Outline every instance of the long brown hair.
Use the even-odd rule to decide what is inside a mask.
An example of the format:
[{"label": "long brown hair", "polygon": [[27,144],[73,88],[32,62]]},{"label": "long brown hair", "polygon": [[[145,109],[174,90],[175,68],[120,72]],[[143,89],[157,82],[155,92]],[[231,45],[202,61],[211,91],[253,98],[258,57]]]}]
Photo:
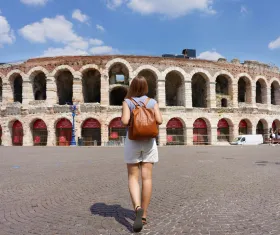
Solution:
[{"label": "long brown hair", "polygon": [[136,97],[140,97],[142,96],[147,95],[148,91],[148,85],[146,79],[142,76],[137,75],[132,81],[129,88],[127,93],[126,98]]}]

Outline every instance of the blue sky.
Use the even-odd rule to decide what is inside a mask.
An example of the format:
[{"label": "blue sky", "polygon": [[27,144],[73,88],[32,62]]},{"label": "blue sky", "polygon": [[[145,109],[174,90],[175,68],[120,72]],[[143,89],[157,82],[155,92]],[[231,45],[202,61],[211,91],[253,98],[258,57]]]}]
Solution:
[{"label": "blue sky", "polygon": [[197,55],[202,58],[215,60],[220,57],[224,57],[228,59],[238,58],[242,61],[247,60],[255,60],[280,66],[280,28],[278,23],[280,4],[279,0],[140,0],[10,0],[0,2],[0,62],[12,62],[35,57],[63,55],[108,54],[123,54],[160,56],[166,53],[180,54],[183,48],[197,49]]}]

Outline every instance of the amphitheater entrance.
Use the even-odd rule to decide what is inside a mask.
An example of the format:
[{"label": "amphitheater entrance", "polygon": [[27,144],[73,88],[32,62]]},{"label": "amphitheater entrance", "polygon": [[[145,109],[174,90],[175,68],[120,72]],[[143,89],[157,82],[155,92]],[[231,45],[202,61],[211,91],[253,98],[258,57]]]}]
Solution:
[{"label": "amphitheater entrance", "polygon": [[209,144],[208,127],[205,121],[201,118],[200,118],[196,120],[193,125],[193,144],[196,145],[207,145]]},{"label": "amphitheater entrance", "polygon": [[180,119],[176,118],[171,118],[173,119],[170,119],[166,126],[167,138],[167,145],[184,145],[185,143],[185,138],[184,133],[185,133],[183,124]]},{"label": "amphitheater entrance", "polygon": [[20,75],[16,75],[16,77],[14,79],[13,84],[13,88],[14,102],[17,102],[22,103],[22,87],[23,81],[21,76]]},{"label": "amphitheater entrance", "polygon": [[36,75],[35,76],[33,80],[33,89],[34,99],[37,100],[46,100],[46,77],[44,73],[42,72],[41,72]]},{"label": "amphitheater entrance", "polygon": [[17,120],[13,123],[12,130],[12,142],[13,146],[22,146],[23,144],[23,127],[21,122]]},{"label": "amphitheater entrance", "polygon": [[275,132],[279,130],[280,128],[280,121],[277,119],[273,121],[272,126],[272,130]]},{"label": "amphitheater entrance", "polygon": [[274,105],[280,105],[280,86],[278,82],[274,81],[271,85],[271,104]]},{"label": "amphitheater entrance", "polygon": [[116,63],[110,68],[109,73],[109,84],[111,85],[120,84],[125,85],[129,85],[129,71],[128,69],[124,64],[120,63]]},{"label": "amphitheater entrance", "polygon": [[197,73],[192,78],[192,103],[193,107],[203,108],[207,108],[207,102],[208,88],[207,81],[201,74]]},{"label": "amphitheater entrance", "polygon": [[57,88],[59,103],[59,105],[66,105],[64,104],[72,105],[73,103],[72,99],[73,97],[73,76],[71,72],[69,71],[62,71],[57,77]]},{"label": "amphitheater entrance", "polygon": [[230,140],[230,128],[227,120],[226,119],[223,119],[219,120],[217,128],[217,138],[218,142],[229,142]]},{"label": "amphitheater entrance", "polygon": [[33,145],[36,146],[46,146],[47,144],[48,134],[47,127],[44,121],[40,119],[38,119],[34,122],[32,130],[33,138]]},{"label": "amphitheater entrance", "polygon": [[241,77],[238,82],[238,102],[241,103],[250,103],[251,101],[251,85],[250,80],[246,77]]},{"label": "amphitheater entrance", "polygon": [[1,77],[0,78],[0,102],[2,102],[3,96],[2,98],[3,89],[3,85]]},{"label": "amphitheater entrance", "polygon": [[223,75],[219,75],[216,80],[216,93],[217,107],[228,107],[229,104],[231,100],[231,90],[232,85],[228,77],[227,77]]},{"label": "amphitheater entrance", "polygon": [[59,146],[69,146],[71,142],[72,134],[72,123],[67,119],[65,118],[61,118],[56,125],[56,145]]},{"label": "amphitheater entrance", "polygon": [[126,127],[122,125],[121,118],[119,117],[112,120],[109,125],[109,138],[110,144],[115,145],[123,145],[126,137]]},{"label": "amphitheater entrance", "polygon": [[166,106],[184,106],[185,102],[185,97],[184,80],[183,76],[182,76],[177,72],[173,71],[169,73],[168,73],[166,77],[165,87],[166,93]]},{"label": "amphitheater entrance", "polygon": [[149,70],[145,69],[146,70],[142,70],[139,74],[139,76],[143,76],[147,80],[148,86],[148,94],[147,94],[150,98],[157,99],[157,77],[154,72],[153,72]]},{"label": "amphitheater entrance", "polygon": [[265,81],[263,79],[259,79],[256,84],[256,103],[260,103],[263,104],[267,103],[267,87]]},{"label": "amphitheater entrance", "polygon": [[82,126],[82,133],[83,142],[85,146],[101,146],[101,126],[99,122],[96,119],[90,118],[86,120],[85,120]]},{"label": "amphitheater entrance", "polygon": [[110,92],[110,105],[115,106],[121,106],[127,94],[128,88],[124,86],[116,86],[115,88],[114,86]]},{"label": "amphitheater entrance", "polygon": [[101,95],[100,96],[101,80],[101,75],[99,71],[91,69],[92,70],[87,70],[87,71],[83,73],[82,82],[83,91],[84,103],[100,103]]},{"label": "amphitheater entrance", "polygon": [[251,134],[251,126],[252,128],[251,124],[246,120],[244,119],[240,121],[239,126],[239,135],[244,135]]}]

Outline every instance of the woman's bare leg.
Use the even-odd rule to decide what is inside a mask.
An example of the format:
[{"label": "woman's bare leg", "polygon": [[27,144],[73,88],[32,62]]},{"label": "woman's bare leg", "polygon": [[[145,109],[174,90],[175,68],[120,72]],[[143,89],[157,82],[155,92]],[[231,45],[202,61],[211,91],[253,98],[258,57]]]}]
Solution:
[{"label": "woman's bare leg", "polygon": [[140,188],[139,181],[139,165],[138,163],[136,164],[127,164],[128,174],[128,182],[129,190],[132,202],[134,209],[138,206],[141,206]]},{"label": "woman's bare leg", "polygon": [[142,184],[142,197],[141,204],[144,211],[143,217],[146,218],[147,214],[147,210],[149,205],[152,193],[152,176],[153,164],[151,163],[142,163],[141,166]]}]

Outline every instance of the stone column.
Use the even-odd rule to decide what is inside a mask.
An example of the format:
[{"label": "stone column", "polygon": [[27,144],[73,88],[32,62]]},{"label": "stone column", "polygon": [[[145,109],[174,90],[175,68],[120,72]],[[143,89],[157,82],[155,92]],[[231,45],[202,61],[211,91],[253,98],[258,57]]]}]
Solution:
[{"label": "stone column", "polygon": [[251,98],[250,103],[252,106],[252,107],[256,108],[257,107],[256,102],[256,84],[253,84],[251,88]]},{"label": "stone column", "polygon": [[193,108],[192,107],[192,85],[191,81],[185,81],[185,107],[189,109]]},{"label": "stone column", "polygon": [[233,89],[232,98],[233,108],[238,108],[238,104],[239,106],[238,101],[238,84],[234,84],[232,85]]},{"label": "stone column", "polygon": [[267,100],[266,98],[267,102],[267,109],[271,110],[271,88],[270,87],[266,89],[267,91],[266,90]]},{"label": "stone column", "polygon": [[187,145],[188,145],[192,146],[193,144],[193,126],[187,126],[185,132],[186,137],[186,141]]},{"label": "stone column", "polygon": [[159,127],[159,137],[158,135],[159,141],[159,146],[165,146],[167,141],[166,139],[167,139],[166,127],[162,125],[162,126]]},{"label": "stone column", "polygon": [[210,82],[209,87],[209,93],[207,95],[207,107],[214,108],[216,108],[216,82]]},{"label": "stone column", "polygon": [[109,138],[109,132],[108,125],[104,123],[102,123],[101,126],[101,140],[102,144],[100,145],[105,146],[106,146],[107,142],[108,144]]},{"label": "stone column", "polygon": [[252,127],[249,127],[248,125],[248,133],[252,133],[250,134],[254,135],[256,134],[256,125],[254,124],[252,124]]},{"label": "stone column", "polygon": [[33,140],[32,131],[30,127],[30,123],[27,121],[25,121],[22,123],[23,127],[23,146],[33,146]]},{"label": "stone column", "polygon": [[211,131],[210,136],[209,134],[210,138],[209,143],[212,145],[217,145],[217,127],[214,127],[210,128],[207,129],[209,130],[210,129]]},{"label": "stone column", "polygon": [[32,84],[28,79],[28,78],[23,77],[25,78],[21,78],[23,79],[22,88],[22,102],[23,106],[28,106],[30,102],[34,100],[33,90],[32,88]]},{"label": "stone column", "polygon": [[54,124],[52,121],[48,126],[47,124],[48,134],[47,146],[56,146],[56,131],[54,125]]},{"label": "stone column", "polygon": [[57,88],[56,81],[55,77],[52,77],[50,76],[46,78],[47,85],[46,86],[46,99],[47,103],[49,106],[53,106],[53,105],[58,103],[58,99]]},{"label": "stone column", "polygon": [[13,95],[13,89],[12,91],[11,86],[9,80],[8,82],[3,82],[2,85],[2,103],[8,104],[6,103],[12,103],[14,102]]},{"label": "stone column", "polygon": [[157,94],[157,98],[159,105],[159,107],[165,107],[166,105],[166,96],[165,83],[165,79],[161,78],[159,78],[158,81]]},{"label": "stone column", "polygon": [[75,76],[73,79],[73,99],[72,97],[73,104],[75,104],[83,102],[83,94],[82,85],[82,81],[81,77]]},{"label": "stone column", "polygon": [[109,81],[107,73],[103,71],[101,74],[101,89],[100,93],[101,97],[101,105],[104,106],[109,106],[110,104],[109,96],[110,98],[109,89]]},{"label": "stone column", "polygon": [[236,138],[239,134],[239,123],[237,123],[233,126],[232,131],[233,129],[233,138]]}]

